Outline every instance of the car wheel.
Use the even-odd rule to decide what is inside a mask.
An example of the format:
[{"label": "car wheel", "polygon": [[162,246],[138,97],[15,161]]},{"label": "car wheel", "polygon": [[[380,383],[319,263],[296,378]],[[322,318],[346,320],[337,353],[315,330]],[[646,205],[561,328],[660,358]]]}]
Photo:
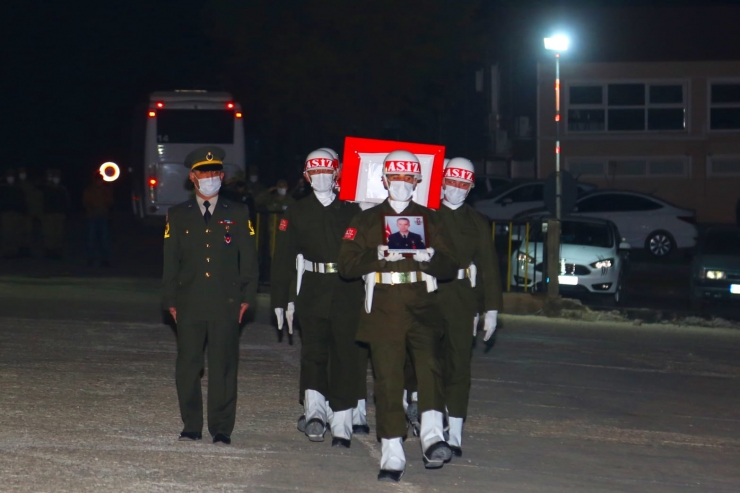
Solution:
[{"label": "car wheel", "polygon": [[670,234],[664,231],[657,231],[650,234],[647,239],[645,245],[646,250],[654,257],[659,258],[666,258],[676,249],[675,242]]}]

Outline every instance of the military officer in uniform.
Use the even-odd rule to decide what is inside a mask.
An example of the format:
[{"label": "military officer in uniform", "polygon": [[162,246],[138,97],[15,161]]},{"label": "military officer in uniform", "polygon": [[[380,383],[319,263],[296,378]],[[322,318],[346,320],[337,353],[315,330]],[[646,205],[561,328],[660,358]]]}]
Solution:
[{"label": "military officer in uniform", "polygon": [[388,245],[389,249],[422,249],[426,248],[423,240],[420,234],[409,231],[410,225],[410,220],[407,218],[399,218],[397,221],[398,232],[394,233],[389,236]]},{"label": "military officer in uniform", "polygon": [[[399,482],[406,464],[403,442],[406,432],[406,420],[402,403],[404,387],[404,366],[407,350],[411,353],[418,381],[421,418],[420,438],[425,467],[438,468],[451,458],[451,451],[443,438],[443,419],[444,405],[441,370],[437,357],[444,329],[436,289],[436,280],[453,279],[457,272],[457,264],[436,212],[410,201],[421,175],[421,168],[418,158],[408,151],[393,151],[384,159],[383,180],[390,197],[381,204],[358,214],[345,233],[339,256],[340,275],[350,278],[365,276],[366,284],[365,306],[361,315],[357,339],[369,344],[375,375],[375,388],[377,431],[382,443],[382,455],[378,480]],[[401,215],[424,216],[427,227],[427,247],[408,257],[398,252],[389,251],[388,246],[380,244],[385,230],[385,215]]]},{"label": "military officer in uniform", "polygon": [[[281,328],[285,314],[294,311],[301,324],[302,334],[300,390],[303,401],[305,425],[299,421],[299,429],[303,428],[310,441],[323,441],[327,426],[331,427],[333,446],[350,447],[353,430],[353,408],[357,407],[359,382],[365,382],[366,375],[357,363],[358,359],[367,356],[355,342],[357,326],[363,298],[363,285],[359,277],[345,278],[339,275],[337,262],[342,238],[351,221],[361,210],[356,204],[340,201],[333,190],[338,164],[337,160],[328,152],[317,149],[306,158],[304,175],[314,190],[312,194],[288,208],[278,227],[276,252],[273,261],[271,280],[272,303]],[[331,402],[332,418],[330,409],[327,402]]]},{"label": "military officer in uniform", "polygon": [[185,165],[191,170],[189,176],[195,187],[196,197],[169,209],[164,238],[163,304],[177,324],[177,345],[176,380],[179,405],[184,427],[180,435],[181,442],[202,439],[203,416],[200,378],[204,368],[204,348],[207,342],[208,360],[208,429],[215,443],[230,444],[235,420],[237,392],[237,373],[239,354],[239,325],[246,311],[256,298],[258,275],[254,234],[246,207],[219,197],[219,190],[224,176],[223,169],[224,150],[212,145],[193,150],[186,158]]},{"label": "military officer in uniform", "polygon": [[452,240],[458,264],[457,279],[439,283],[440,306],[446,322],[446,329],[443,347],[443,375],[446,407],[448,412],[449,432],[448,442],[455,456],[462,456],[462,430],[467,414],[471,380],[471,364],[472,344],[478,321],[478,296],[476,288],[482,293],[484,318],[485,341],[489,340],[496,329],[498,312],[502,309],[503,301],[497,257],[488,220],[464,202],[470,190],[474,185],[474,168],[472,162],[464,158],[453,158],[446,165],[443,183],[444,198],[438,214],[448,235]]}]

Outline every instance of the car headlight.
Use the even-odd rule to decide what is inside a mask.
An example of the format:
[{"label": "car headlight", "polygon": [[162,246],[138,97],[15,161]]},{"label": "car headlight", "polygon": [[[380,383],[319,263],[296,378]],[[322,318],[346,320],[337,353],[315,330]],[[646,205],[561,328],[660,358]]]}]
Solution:
[{"label": "car headlight", "polygon": [[530,263],[534,263],[534,258],[531,256],[520,252],[517,257],[518,262]]},{"label": "car headlight", "polygon": [[726,279],[726,274],[724,271],[712,270],[706,270],[705,272],[705,276],[707,279],[714,280],[721,280]]},{"label": "car headlight", "polygon": [[596,269],[607,269],[612,267],[615,260],[611,259],[603,259],[594,263],[590,264],[590,266]]}]

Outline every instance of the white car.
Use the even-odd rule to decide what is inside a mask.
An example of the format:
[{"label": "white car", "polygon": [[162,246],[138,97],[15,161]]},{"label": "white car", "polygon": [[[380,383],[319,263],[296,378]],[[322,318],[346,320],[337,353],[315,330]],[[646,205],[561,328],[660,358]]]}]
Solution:
[{"label": "white car", "polygon": [[580,198],[577,202],[574,210],[570,215],[604,219],[614,222],[623,236],[633,249],[645,249],[654,257],[665,257],[677,249],[693,248],[696,244],[698,233],[695,226],[696,218],[694,211],[682,209],[649,195],[632,192],[603,190],[593,192]]},{"label": "white car", "polygon": [[[544,181],[511,182],[508,187],[496,190],[479,198],[473,203],[473,207],[493,221],[509,221],[519,214],[533,210],[545,208],[544,197]],[[579,194],[585,194],[596,188],[590,184],[578,183]]]},{"label": "white car", "polygon": [[[615,305],[622,301],[625,275],[630,247],[622,238],[616,225],[610,221],[595,219],[577,218],[571,216],[561,221],[561,237],[559,274],[560,291],[564,293],[570,292],[598,294],[604,304]],[[519,246],[513,253],[511,260],[511,282],[513,286],[530,291],[544,291],[547,287],[543,284],[544,254],[543,240],[547,233],[542,233],[542,221],[538,220],[532,224],[528,245],[525,237],[518,236]]]}]

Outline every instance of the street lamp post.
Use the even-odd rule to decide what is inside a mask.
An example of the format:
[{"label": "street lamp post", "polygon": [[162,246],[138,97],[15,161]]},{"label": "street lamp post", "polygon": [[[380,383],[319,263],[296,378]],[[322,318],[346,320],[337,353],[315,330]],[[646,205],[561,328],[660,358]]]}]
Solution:
[{"label": "street lamp post", "polygon": [[556,187],[555,199],[556,219],[548,227],[548,264],[547,275],[549,280],[548,285],[548,297],[557,298],[559,294],[560,254],[560,223],[562,216],[561,198],[562,192],[562,183],[560,159],[561,155],[560,132],[561,128],[560,91],[561,87],[560,80],[560,53],[568,49],[569,41],[567,37],[562,35],[558,35],[544,39],[545,49],[555,52],[555,115],[556,131],[555,154],[555,177]]}]

